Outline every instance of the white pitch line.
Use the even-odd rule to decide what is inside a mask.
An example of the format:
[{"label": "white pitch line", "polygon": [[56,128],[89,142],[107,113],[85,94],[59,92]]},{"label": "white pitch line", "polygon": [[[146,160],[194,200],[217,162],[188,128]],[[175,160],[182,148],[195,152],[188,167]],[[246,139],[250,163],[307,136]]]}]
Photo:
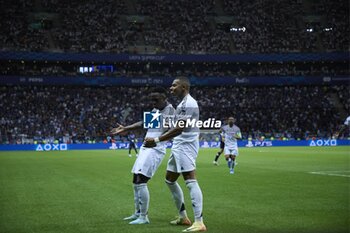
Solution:
[{"label": "white pitch line", "polygon": [[350,173],[349,175],[342,174],[338,174],[335,172],[339,172],[346,173],[350,172],[350,171],[326,171],[328,172],[324,171],[319,171],[321,172],[308,172],[311,174],[321,175],[334,176],[346,177],[350,177]]}]

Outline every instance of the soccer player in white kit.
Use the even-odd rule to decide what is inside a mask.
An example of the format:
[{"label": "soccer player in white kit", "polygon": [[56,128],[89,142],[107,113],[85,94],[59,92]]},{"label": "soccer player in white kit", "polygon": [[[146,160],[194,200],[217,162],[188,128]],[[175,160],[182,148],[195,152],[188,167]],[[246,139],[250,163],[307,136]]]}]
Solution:
[{"label": "soccer player in white kit", "polygon": [[241,139],[242,138],[240,128],[234,124],[235,122],[235,118],[233,117],[229,117],[228,120],[228,124],[222,127],[221,131],[224,133],[225,140],[225,144],[224,151],[225,157],[228,162],[228,166],[230,170],[230,174],[234,174],[234,169],[236,157],[239,153],[238,152],[238,148],[237,139]]},{"label": "soccer player in white kit", "polygon": [[337,139],[343,132],[344,131],[348,128],[350,127],[350,116],[348,116],[345,121],[343,125],[340,127],[339,131],[335,133],[334,137]]},{"label": "soccer player in white kit", "polygon": [[203,222],[202,214],[203,202],[203,195],[196,179],[195,172],[196,166],[195,161],[197,157],[199,148],[199,129],[195,127],[188,127],[184,126],[188,120],[193,120],[197,121],[199,118],[199,111],[197,101],[189,94],[190,84],[188,79],[184,77],[179,77],[174,80],[170,89],[171,93],[182,100],[176,109],[175,118],[176,126],[171,129],[167,132],[160,136],[155,138],[145,138],[145,145],[150,147],[157,146],[160,142],[167,141],[173,138],[173,144],[170,157],[168,162],[166,176],[166,182],[171,192],[177,208],[179,212],[179,217],[169,223],[173,225],[191,225],[191,222],[188,217],[185,209],[183,192],[177,181],[178,177],[182,174],[190,193],[194,215],[194,223],[189,227],[182,231],[185,232],[191,232],[206,231],[206,227]]},{"label": "soccer player in white kit", "polygon": [[[133,177],[134,198],[135,212],[130,216],[123,219],[125,220],[130,220],[132,225],[139,224],[146,224],[150,223],[148,216],[149,201],[150,197],[147,182],[152,178],[163,159],[166,152],[166,142],[156,144],[158,145],[152,148],[147,148],[143,146],[140,148],[139,155],[136,160],[132,169]],[[172,105],[167,102],[166,97],[166,89],[158,87],[152,90],[149,97],[154,108],[151,112],[158,110],[164,116],[173,117],[175,110]],[[143,122],[141,121],[128,126],[119,125],[119,127],[112,129],[111,134],[117,134],[122,133],[133,129],[142,128]],[[148,129],[146,137],[160,137],[167,129],[165,128],[158,129]]]}]

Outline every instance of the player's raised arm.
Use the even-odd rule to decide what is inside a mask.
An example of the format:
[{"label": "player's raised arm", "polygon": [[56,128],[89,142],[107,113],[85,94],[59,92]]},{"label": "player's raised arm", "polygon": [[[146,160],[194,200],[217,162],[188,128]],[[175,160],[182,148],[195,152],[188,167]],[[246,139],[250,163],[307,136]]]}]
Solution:
[{"label": "player's raised arm", "polygon": [[335,139],[336,139],[344,132],[342,131],[346,131],[344,130],[349,126],[345,125],[342,125],[339,130],[339,131],[334,134]]},{"label": "player's raised arm", "polygon": [[348,116],[344,123],[340,128],[339,131],[334,134],[335,139],[337,139],[343,132],[344,131],[350,126],[350,116]]},{"label": "player's raised arm", "polygon": [[117,123],[118,127],[112,129],[110,132],[112,135],[118,134],[129,131],[134,130],[140,128],[142,128],[143,123],[144,122],[140,121],[138,122],[137,122],[133,124],[127,126],[123,126],[123,125],[118,124]]}]

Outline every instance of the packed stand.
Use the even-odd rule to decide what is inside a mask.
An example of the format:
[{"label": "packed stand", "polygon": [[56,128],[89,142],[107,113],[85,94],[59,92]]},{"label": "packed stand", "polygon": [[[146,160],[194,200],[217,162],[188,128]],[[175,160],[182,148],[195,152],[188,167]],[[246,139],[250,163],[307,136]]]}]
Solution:
[{"label": "packed stand", "polygon": [[144,38],[147,44],[152,44],[161,45],[163,52],[178,53],[194,53],[198,54],[205,53],[229,53],[229,33],[221,30],[211,30],[210,27],[209,16],[215,15],[214,10],[215,2],[214,0],[208,1],[201,0],[193,1],[185,1],[187,0],[175,1],[167,0],[163,1],[141,0],[137,0],[137,10],[138,14],[150,17],[151,22],[144,32]]},{"label": "packed stand", "polygon": [[28,21],[27,13],[33,11],[33,1],[19,0],[14,5],[13,1],[3,1],[0,10],[0,42],[2,50],[10,50],[33,51],[39,51],[48,50],[49,46],[48,41],[45,34],[45,30],[39,27],[35,24]]},{"label": "packed stand", "polygon": [[[1,86],[0,91],[0,125],[1,143],[24,143],[20,139],[24,137],[36,140],[41,140],[45,138],[52,138],[71,143],[82,143],[92,139],[101,142],[107,137],[110,130],[116,123],[127,124],[142,120],[142,111],[148,110],[147,99],[141,97],[147,95],[147,87],[105,87],[33,86]],[[251,136],[256,138],[262,135],[272,135],[276,138],[283,137],[294,139],[299,138],[304,139],[312,136],[321,137],[330,137],[333,132],[342,121],[330,101],[330,94],[335,91],[346,96],[347,88],[339,86],[337,90],[327,87],[310,86],[264,87],[256,88],[225,86],[227,87],[191,87],[191,94],[198,101],[202,119],[213,118],[224,120],[231,115],[237,116],[237,123],[240,127],[245,139]],[[172,97],[170,101],[175,107],[179,102]],[[143,134],[139,131],[138,136],[142,138]]]},{"label": "packed stand", "polygon": [[336,92],[338,96],[340,102],[344,108],[347,113],[350,113],[350,95],[349,86],[335,86],[334,88],[334,92]]},{"label": "packed stand", "polygon": [[324,16],[326,21],[328,25],[327,24],[328,31],[324,27],[321,31],[321,37],[320,35],[322,45],[325,50],[334,51],[334,50],[341,51],[349,51],[350,48],[349,45],[350,24],[349,17],[349,1],[339,1],[335,2],[331,1],[323,0],[318,3],[317,8],[319,13]]},{"label": "packed stand", "polygon": [[[133,10],[126,6],[127,0],[109,0],[93,1],[61,0],[36,1],[20,0],[15,2],[6,0],[0,10],[0,40],[2,44],[2,49],[12,50],[82,52],[112,52],[116,53],[137,52],[136,46],[149,46],[153,48],[150,52],[163,53],[192,54],[264,53],[298,52],[349,51],[349,6],[347,1],[343,0],[335,2],[323,0],[319,2],[310,10],[306,12],[306,2],[298,0],[277,1],[247,0],[249,1],[238,0],[208,1],[202,0],[186,1],[188,0],[170,1],[134,0],[128,4],[133,6]],[[48,29],[42,26],[38,20],[33,21],[33,17],[43,17],[39,13],[48,14],[52,24]],[[320,19],[311,22],[303,18],[313,15]],[[231,20],[222,23],[214,17],[227,17]],[[239,27],[245,29],[237,32],[229,31],[230,27]],[[218,9],[222,2],[222,12]],[[311,28],[312,32],[306,31]]]},{"label": "packed stand", "polygon": [[124,1],[102,0],[97,2],[95,1],[78,1],[66,0],[62,1],[55,0],[43,1],[41,2],[46,2],[45,5],[52,13],[57,13],[64,17],[61,18],[61,27],[57,27],[52,30],[52,34],[55,39],[59,47],[65,51],[82,52],[104,52],[111,51],[121,53],[126,51],[127,43],[133,36],[133,32],[125,30],[122,27],[121,21],[119,16],[126,11],[126,9]]}]

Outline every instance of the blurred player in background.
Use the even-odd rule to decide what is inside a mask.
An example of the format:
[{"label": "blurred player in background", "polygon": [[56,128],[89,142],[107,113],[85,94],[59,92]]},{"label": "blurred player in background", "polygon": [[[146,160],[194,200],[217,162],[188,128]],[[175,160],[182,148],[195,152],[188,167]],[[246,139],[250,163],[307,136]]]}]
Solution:
[{"label": "blurred player in background", "polygon": [[218,162],[217,162],[221,154],[223,153],[225,145],[224,139],[224,135],[220,129],[219,133],[220,141],[220,151],[218,151],[213,162],[214,165],[218,165]]},{"label": "blurred player in background", "polygon": [[224,151],[225,157],[228,163],[228,166],[230,170],[230,174],[234,174],[234,170],[236,158],[237,155],[238,157],[238,148],[237,139],[241,139],[242,138],[240,130],[234,123],[236,121],[234,117],[229,117],[228,120],[228,124],[222,127],[221,131],[224,133],[225,143]]},{"label": "blurred player in background", "polygon": [[350,116],[348,116],[345,121],[343,125],[340,127],[339,131],[335,133],[334,137],[337,139],[346,129],[349,129],[350,125]]},{"label": "blurred player in background", "polygon": [[138,153],[135,142],[136,142],[136,138],[134,134],[130,133],[131,134],[128,134],[127,138],[129,142],[129,157],[132,157],[131,152],[131,151],[133,148],[136,154],[136,158],[138,155]]},{"label": "blurred player in background", "polygon": [[[141,146],[139,155],[136,160],[132,169],[133,177],[134,200],[135,208],[135,212],[130,216],[123,219],[125,220],[130,220],[130,224],[146,224],[150,223],[148,216],[149,201],[150,197],[147,182],[152,178],[163,159],[166,152],[166,142],[156,144],[158,145],[152,148],[148,148]],[[153,108],[152,112],[158,110],[164,116],[173,116],[175,111],[172,105],[167,102],[166,93],[167,91],[163,88],[159,87],[151,90],[149,98]],[[112,134],[120,134],[125,132],[143,127],[143,122],[141,121],[125,127],[121,125],[111,131]],[[164,127],[160,129],[148,129],[145,137],[158,137],[162,135],[166,129]]]},{"label": "blurred player in background", "polygon": [[187,216],[185,208],[183,192],[177,181],[181,173],[185,181],[186,185],[190,192],[192,204],[195,220],[191,227],[187,228],[182,232],[191,232],[206,231],[206,227],[203,222],[202,212],[203,206],[203,195],[196,179],[195,172],[196,166],[195,161],[197,157],[199,148],[199,129],[195,127],[180,127],[179,122],[185,123],[188,120],[195,119],[197,122],[199,118],[199,110],[197,102],[189,93],[190,87],[190,83],[188,79],[184,77],[179,77],[174,80],[170,89],[171,93],[182,100],[176,109],[175,120],[178,125],[161,136],[153,138],[149,137],[145,137],[145,146],[150,147],[158,146],[159,143],[173,139],[173,144],[167,167],[166,178],[166,182],[171,192],[180,216],[169,223],[176,225],[191,225],[191,222]]}]

